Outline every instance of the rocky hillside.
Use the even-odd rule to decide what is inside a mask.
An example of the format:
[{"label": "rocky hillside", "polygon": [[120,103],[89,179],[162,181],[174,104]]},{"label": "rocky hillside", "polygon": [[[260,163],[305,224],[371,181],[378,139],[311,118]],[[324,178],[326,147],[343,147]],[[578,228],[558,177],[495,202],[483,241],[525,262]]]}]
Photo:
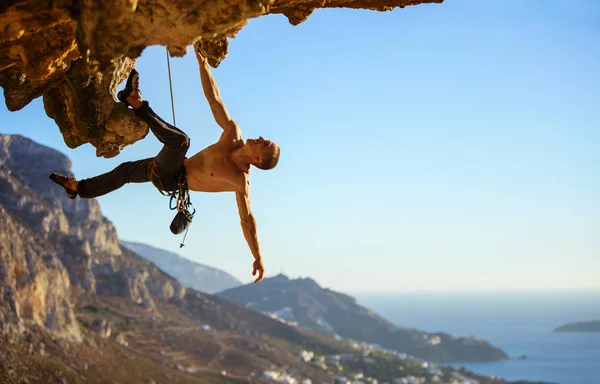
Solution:
[{"label": "rocky hillside", "polygon": [[0,383],[115,383],[128,384],[173,383],[206,384],[268,382],[274,377],[309,383],[329,383],[334,375],[360,376],[388,382],[408,375],[416,377],[424,384],[472,377],[482,384],[505,384],[502,380],[424,363],[413,357],[350,340],[336,340],[264,315],[217,297],[186,288],[151,262],[120,245],[115,227],[102,215],[96,200],[70,199],[47,178],[51,171],[70,172],[70,161],[63,155],[21,136],[0,135]]},{"label": "rocky hillside", "polygon": [[116,102],[116,88],[127,76],[146,47],[156,45],[166,46],[172,56],[183,56],[191,44],[198,43],[212,66],[217,67],[228,53],[228,38],[233,37],[245,26],[249,19],[272,14],[284,14],[292,25],[298,25],[307,19],[315,9],[339,7],[383,11],[424,3],[441,3],[443,0],[286,0],[174,1],[167,0],[127,1],[85,1],[5,0],[0,3],[0,85],[3,89],[6,106],[11,111],[20,110],[34,99],[42,96],[46,113],[56,123],[67,145],[72,148],[88,143],[97,148],[97,156],[112,157],[117,155],[123,147],[145,137],[149,129],[121,103]]},{"label": "rocky hillside", "polygon": [[235,303],[291,322],[329,336],[353,339],[371,343],[433,361],[444,362],[463,362],[503,360],[508,358],[505,352],[480,339],[455,337],[444,333],[427,333],[420,330],[398,327],[368,309],[357,304],[355,299],[347,295],[323,288],[310,278],[291,280],[282,274],[264,280],[262,284],[249,284],[216,294]]},{"label": "rocky hillside", "polygon": [[[155,298],[166,299],[184,296],[185,289],[153,265],[138,256],[127,255],[120,247],[116,230],[111,222],[103,216],[95,199],[68,199],[61,188],[48,179],[48,175],[54,171],[70,175],[70,162],[67,157],[51,149],[39,145],[21,136],[0,135],[0,205],[5,213],[3,217],[7,225],[2,232],[6,239],[2,244],[2,254],[22,262],[21,256],[25,256],[26,262],[23,278],[12,281],[11,292],[22,291],[22,282],[32,282],[39,278],[48,284],[59,284],[63,267],[69,275],[63,274],[66,286],[75,285],[91,294],[123,296],[147,308],[153,308]],[[52,307],[38,305],[27,311],[35,318],[47,318],[42,311],[53,313],[65,311],[66,303]],[[44,270],[36,267],[41,260],[53,274],[46,277],[40,274]],[[52,291],[42,284],[34,284],[39,293]],[[8,270],[14,272],[21,269]]]},{"label": "rocky hillside", "polygon": [[162,270],[176,279],[184,286],[200,292],[211,293],[215,293],[242,285],[241,281],[224,271],[191,261],[175,253],[140,243],[121,240],[120,243],[124,246],[150,261]]}]

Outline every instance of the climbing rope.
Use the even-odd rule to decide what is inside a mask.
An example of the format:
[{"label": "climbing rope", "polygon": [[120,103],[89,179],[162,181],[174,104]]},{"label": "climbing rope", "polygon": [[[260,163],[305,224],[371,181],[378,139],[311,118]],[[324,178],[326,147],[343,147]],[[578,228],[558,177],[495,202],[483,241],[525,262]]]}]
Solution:
[{"label": "climbing rope", "polygon": [[172,107],[173,121],[173,125],[176,126],[174,103],[171,74],[170,61],[169,51],[168,53],[168,47],[165,47],[166,51],[168,70],[168,75],[169,79],[170,91]]},{"label": "climbing rope", "polygon": [[[171,210],[176,209],[178,213],[174,221],[175,222],[182,215],[188,223],[185,225],[187,226],[180,248],[183,247],[193,216],[195,213],[195,207],[193,212],[188,212],[189,205],[192,205],[189,196],[189,191],[187,191],[187,182],[185,181],[185,177],[180,177],[178,181],[179,190],[172,193],[169,206]],[[169,52],[167,47],[165,47],[166,51],[170,91],[173,119],[173,126],[176,126],[176,120],[174,102],[174,95],[173,91]],[[173,208],[171,204],[174,198],[176,198],[176,206]]]}]

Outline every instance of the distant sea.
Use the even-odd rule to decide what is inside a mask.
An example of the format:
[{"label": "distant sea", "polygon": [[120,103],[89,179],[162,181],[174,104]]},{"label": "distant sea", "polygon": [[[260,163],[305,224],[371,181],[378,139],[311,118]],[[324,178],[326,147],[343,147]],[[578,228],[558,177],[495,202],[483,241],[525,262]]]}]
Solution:
[{"label": "distant sea", "polygon": [[553,333],[553,329],[566,323],[582,321],[600,320],[600,292],[557,292],[473,293],[418,293],[379,294],[352,294],[360,304],[374,311],[397,325],[417,328],[429,332],[444,332],[461,336],[475,336],[480,337],[501,348],[511,357],[528,355],[526,360],[513,360],[489,363],[456,363],[448,364],[458,368],[464,367],[473,372],[486,375],[493,375],[510,381],[519,380],[542,381],[564,384],[600,384],[600,333]]}]

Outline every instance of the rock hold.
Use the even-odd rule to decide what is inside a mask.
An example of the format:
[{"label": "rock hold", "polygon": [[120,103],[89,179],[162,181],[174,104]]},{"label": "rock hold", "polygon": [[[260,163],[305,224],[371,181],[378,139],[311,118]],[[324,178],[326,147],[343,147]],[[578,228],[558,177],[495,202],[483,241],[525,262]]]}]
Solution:
[{"label": "rock hold", "polygon": [[96,156],[115,157],[125,146],[144,138],[149,129],[115,98],[116,87],[124,80],[145,48],[154,45],[166,46],[171,56],[184,56],[188,46],[199,43],[211,66],[217,67],[227,54],[228,48],[227,38],[235,37],[246,24],[248,19],[270,14],[284,14],[293,26],[302,23],[318,8],[349,8],[385,11],[423,3],[441,3],[445,0],[244,0],[171,2],[167,0],[107,0],[103,1],[87,0],[10,0],[0,4],[0,84],[3,88],[7,108],[12,111],[20,110],[37,97],[43,96],[46,113],[56,122],[68,146],[74,148],[88,142],[97,148]]},{"label": "rock hold", "polygon": [[82,59],[76,60],[61,81],[57,81],[44,92],[44,104],[47,115],[55,120],[60,129],[66,144],[73,149],[87,142],[97,147],[97,156],[111,157],[116,156],[125,145],[131,144],[145,137],[149,133],[148,125],[135,116],[133,110],[129,109],[122,103],[116,102],[115,95],[118,84],[126,78],[134,66],[135,61],[127,58],[119,58],[111,70],[93,75],[89,75]]}]

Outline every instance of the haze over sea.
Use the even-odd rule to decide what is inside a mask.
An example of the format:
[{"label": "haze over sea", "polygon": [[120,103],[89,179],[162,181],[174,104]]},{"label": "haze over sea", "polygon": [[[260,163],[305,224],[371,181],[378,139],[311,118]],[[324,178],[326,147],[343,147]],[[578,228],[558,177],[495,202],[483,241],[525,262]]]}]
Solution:
[{"label": "haze over sea", "polygon": [[474,293],[460,292],[438,293],[412,292],[389,294],[353,294],[360,304],[369,308],[398,325],[418,328],[430,332],[440,331],[462,336],[475,336],[483,338],[500,348],[512,357],[527,355],[527,359],[496,362],[467,364],[463,363],[450,364],[456,367],[464,367],[479,374],[494,375],[509,380],[533,380],[567,384],[600,384],[600,333],[553,333],[553,329],[566,323],[579,321],[600,320],[600,292],[584,291],[558,292],[520,292],[498,293],[486,292]]}]

